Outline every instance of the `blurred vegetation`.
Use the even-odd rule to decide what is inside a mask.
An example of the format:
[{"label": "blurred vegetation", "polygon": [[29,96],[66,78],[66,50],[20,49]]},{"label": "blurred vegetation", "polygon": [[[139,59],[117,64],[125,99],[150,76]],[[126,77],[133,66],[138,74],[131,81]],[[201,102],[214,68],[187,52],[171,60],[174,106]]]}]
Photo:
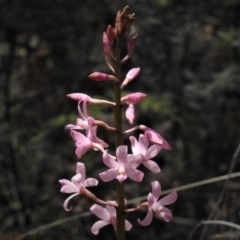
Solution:
[{"label": "blurred vegetation", "polygon": [[[75,169],[74,143],[64,128],[66,124],[74,122],[77,115],[77,104],[66,98],[66,94],[74,92],[82,92],[92,96],[112,99],[112,84],[91,82],[87,76],[93,71],[107,71],[104,61],[101,38],[108,24],[113,24],[115,13],[129,3],[136,16],[133,32],[140,34],[133,57],[123,68],[124,75],[131,67],[141,67],[141,75],[127,87],[125,91],[144,91],[149,95],[137,108],[137,123],[144,124],[157,130],[169,141],[173,150],[169,152],[163,150],[156,158],[163,172],[157,176],[147,172],[143,183],[139,184],[127,181],[125,198],[129,199],[145,195],[150,191],[150,182],[157,177],[166,189],[228,173],[232,157],[240,138],[240,53],[240,0],[191,1],[183,0],[116,1],[38,0],[0,0],[0,174],[0,239],[10,239],[37,227],[88,210],[92,203],[84,197],[75,198],[70,202],[74,207],[71,212],[65,212],[62,207],[67,194],[61,194],[58,179],[73,177]],[[175,217],[170,225],[155,218],[151,225],[145,228],[138,226],[137,218],[143,218],[144,212],[126,216],[135,227],[127,234],[127,239],[186,239],[197,222],[207,218],[223,187],[222,182],[180,192],[178,202],[171,207]],[[38,233],[25,239],[113,239],[113,230],[110,226],[102,229],[97,237],[92,235],[90,229],[97,217],[81,218]],[[215,218],[237,223],[240,221],[239,210],[240,205],[239,180],[230,181]],[[104,169],[99,153],[91,151],[82,160],[86,164],[88,176],[98,177],[100,170]],[[99,119],[112,123],[111,108],[91,106],[89,112]],[[109,183],[101,185],[93,191],[103,198],[109,199],[114,198],[114,183]],[[228,232],[230,228],[211,226],[207,233],[209,237]],[[113,146],[113,136],[103,129],[99,129],[99,135]],[[238,160],[233,171],[239,171],[240,165]],[[199,239],[201,230],[197,230],[195,239]],[[126,144],[130,144],[126,136]],[[129,127],[126,122],[125,129]]]}]

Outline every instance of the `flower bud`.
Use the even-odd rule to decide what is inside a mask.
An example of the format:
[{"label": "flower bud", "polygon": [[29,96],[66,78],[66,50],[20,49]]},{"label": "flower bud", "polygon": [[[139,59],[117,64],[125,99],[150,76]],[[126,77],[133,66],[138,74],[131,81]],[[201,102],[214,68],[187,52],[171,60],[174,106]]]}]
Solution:
[{"label": "flower bud", "polygon": [[127,109],[125,114],[126,118],[130,124],[133,124],[135,117],[134,105],[132,104],[131,103]]},{"label": "flower bud", "polygon": [[136,93],[129,94],[121,98],[121,103],[130,104],[134,104],[138,103],[143,100],[146,96],[146,94],[138,92]]},{"label": "flower bud", "polygon": [[152,129],[147,127],[143,125],[140,125],[139,128],[140,129],[144,131],[144,134],[147,139],[154,144],[158,145],[165,149],[170,150],[171,150],[171,148],[167,141],[158,133]]},{"label": "flower bud", "polygon": [[91,74],[90,73],[89,78],[92,80],[97,81],[101,81],[112,80],[116,82],[118,82],[117,78],[115,76],[106,74],[106,73],[99,72],[95,72]]},{"label": "flower bud", "polygon": [[135,47],[137,40],[138,35],[136,34],[130,38],[127,44],[128,53],[129,57],[132,53]]},{"label": "flower bud", "polygon": [[109,25],[107,29],[107,44],[109,47],[113,47],[112,46],[114,42],[115,37],[115,33],[112,27]]},{"label": "flower bud", "polygon": [[107,37],[107,33],[105,31],[103,34],[103,40],[102,38],[103,43],[104,53],[106,56],[109,52],[108,41]]},{"label": "flower bud", "polygon": [[122,89],[130,82],[135,78],[136,78],[140,71],[140,70],[139,66],[138,68],[134,68],[130,70],[127,74],[125,79],[122,83],[121,88]]}]

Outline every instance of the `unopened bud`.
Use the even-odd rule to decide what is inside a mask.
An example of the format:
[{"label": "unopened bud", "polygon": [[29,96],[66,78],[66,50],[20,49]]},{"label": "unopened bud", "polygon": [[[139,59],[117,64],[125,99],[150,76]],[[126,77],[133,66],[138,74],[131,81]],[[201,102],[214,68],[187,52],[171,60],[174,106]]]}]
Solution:
[{"label": "unopened bud", "polygon": [[117,82],[118,82],[118,80],[115,76],[106,74],[107,73],[95,72],[91,74],[90,73],[89,77],[91,80],[98,81],[102,81],[111,80]]},{"label": "unopened bud", "polygon": [[133,124],[135,118],[135,114],[134,105],[132,104],[131,103],[127,109],[125,114],[126,118],[130,124]]},{"label": "unopened bud", "polygon": [[143,125],[140,125],[139,128],[140,129],[144,131],[144,134],[147,139],[152,143],[157,145],[165,149],[170,150],[171,150],[171,148],[167,141],[158,133],[152,129],[147,127]]},{"label": "unopened bud", "polygon": [[121,89],[122,89],[130,82],[135,78],[136,78],[140,71],[140,68],[134,68],[130,70],[127,74],[125,79],[122,83],[121,85]]},{"label": "unopened bud", "polygon": [[103,43],[104,53],[106,56],[109,52],[108,41],[107,37],[107,33],[105,31],[103,34],[103,40],[102,38]]},{"label": "unopened bud", "polygon": [[107,29],[107,43],[110,48],[112,45],[113,45],[115,37],[115,33],[112,27],[109,25]]},{"label": "unopened bud", "polygon": [[135,47],[137,40],[138,35],[137,34],[133,36],[129,39],[129,40],[127,44],[128,54],[129,55],[131,55]]},{"label": "unopened bud", "polygon": [[131,31],[133,22],[135,18],[135,14],[130,14],[130,7],[128,6],[126,6],[123,10],[122,12],[118,12],[116,18],[115,29],[115,33],[117,37],[125,37]]},{"label": "unopened bud", "polygon": [[121,98],[121,103],[132,104],[134,104],[138,103],[143,100],[146,96],[146,94],[138,92],[136,93],[129,94]]}]

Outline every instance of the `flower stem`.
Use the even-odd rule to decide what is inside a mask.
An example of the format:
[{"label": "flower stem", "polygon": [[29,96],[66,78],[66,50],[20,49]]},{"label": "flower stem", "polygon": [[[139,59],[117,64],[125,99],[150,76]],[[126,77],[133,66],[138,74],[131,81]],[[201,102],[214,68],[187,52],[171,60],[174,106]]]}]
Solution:
[{"label": "flower stem", "polygon": [[[121,50],[122,40],[121,38],[116,41],[115,48],[115,63],[114,67],[115,77],[120,81],[115,83],[114,89],[115,93],[115,111],[114,113],[116,133],[115,134],[115,146],[116,150],[121,144],[122,146],[122,115],[121,94],[121,80],[120,82],[121,77],[121,73],[120,56]],[[125,207],[124,200],[124,186],[122,182],[121,185],[117,179],[116,182],[116,197],[118,206],[116,211],[117,213],[117,228],[116,230],[117,240],[125,240],[125,216],[124,211]]]}]

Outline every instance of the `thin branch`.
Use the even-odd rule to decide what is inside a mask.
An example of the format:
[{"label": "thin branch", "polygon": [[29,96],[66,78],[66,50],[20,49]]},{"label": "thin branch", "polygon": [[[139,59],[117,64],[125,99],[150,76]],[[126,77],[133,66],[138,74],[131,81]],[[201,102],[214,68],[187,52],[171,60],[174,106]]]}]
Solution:
[{"label": "thin branch", "polygon": [[16,238],[14,239],[16,240],[20,240],[32,235],[33,235],[39,232],[40,231],[49,229],[54,227],[65,223],[77,219],[85,217],[92,215],[92,212],[88,211],[88,212],[81,213],[73,216],[58,220],[48,224],[42,225],[41,226],[27,232],[23,234]]},{"label": "thin branch", "polygon": [[[225,180],[225,184],[224,184],[221,192],[217,201],[211,211],[209,215],[208,220],[213,219],[216,212],[220,204],[223,200],[224,196],[226,192],[226,186],[228,182],[229,184],[230,178],[229,178]],[[238,157],[240,150],[240,144],[239,142],[237,149],[236,148],[235,152],[232,157],[231,163],[229,169],[228,174],[231,174],[233,172],[237,157]],[[208,225],[205,225],[202,231],[200,238],[200,240],[204,240],[205,239],[205,235],[207,231],[208,227]]]},{"label": "thin branch", "polygon": [[234,228],[240,230],[240,225],[239,225],[229,222],[221,220],[208,220],[206,221],[202,221],[194,227],[194,228],[191,232],[188,239],[191,240],[193,236],[193,235],[196,231],[197,229],[203,225],[222,225]]},{"label": "thin branch", "polygon": [[[49,229],[67,222],[80,218],[86,217],[91,215],[93,213],[89,212],[85,212],[73,216],[58,220],[48,224],[43,225],[39,227],[29,231],[21,235],[17,238],[14,240],[20,240],[25,238],[28,236],[33,235],[39,232],[40,231]],[[221,181],[232,178],[240,177],[240,172],[236,172],[236,173],[225,175],[218,177],[189,184],[175,188],[178,192],[181,191],[193,188],[212,183]],[[127,202],[130,204],[138,202],[143,200],[146,199],[147,196],[144,197],[136,198],[129,201]],[[170,193],[173,189],[170,189],[162,192],[162,196],[163,195]],[[198,228],[198,224],[194,229]]]},{"label": "thin branch", "polygon": [[[174,190],[178,191],[177,192],[193,188],[216,182],[217,182],[232,178],[240,177],[240,172],[236,172],[236,173],[229,174],[213,178],[189,184],[174,188],[163,191],[162,192],[161,194],[165,195],[172,192]],[[147,197],[148,196],[144,196],[142,197],[136,198],[131,200],[127,202],[127,204],[131,204],[145,200]]]}]

